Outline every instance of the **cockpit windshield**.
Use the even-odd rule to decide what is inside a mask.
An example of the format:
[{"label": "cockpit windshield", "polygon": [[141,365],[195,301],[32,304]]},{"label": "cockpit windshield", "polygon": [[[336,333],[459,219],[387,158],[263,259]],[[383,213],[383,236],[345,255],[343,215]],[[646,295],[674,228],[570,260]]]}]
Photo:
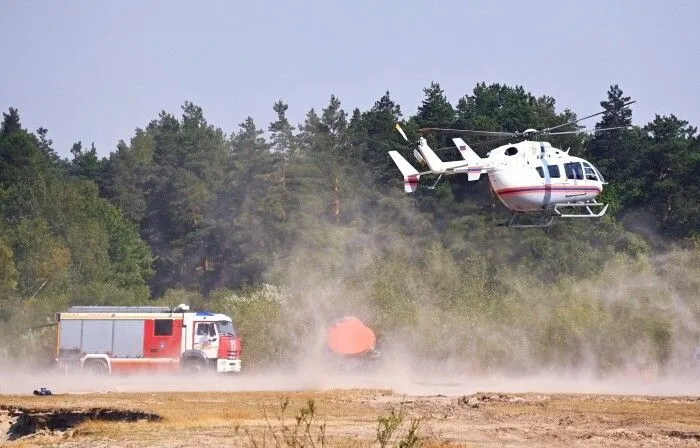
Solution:
[{"label": "cockpit windshield", "polygon": [[235,336],[235,333],[233,325],[231,321],[218,321],[217,324],[218,330],[220,335],[231,335]]},{"label": "cockpit windshield", "polygon": [[603,177],[601,173],[594,167],[593,168],[598,177],[598,180],[602,183],[606,183],[606,182]]},{"label": "cockpit windshield", "polygon": [[590,180],[604,182],[604,178],[600,174],[597,169],[587,162],[583,162],[584,169],[585,175],[586,180]]}]

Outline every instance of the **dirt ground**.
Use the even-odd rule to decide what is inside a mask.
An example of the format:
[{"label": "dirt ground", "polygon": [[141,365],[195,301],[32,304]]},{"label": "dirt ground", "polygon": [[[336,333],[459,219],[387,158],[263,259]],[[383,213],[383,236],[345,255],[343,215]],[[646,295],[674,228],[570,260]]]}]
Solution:
[{"label": "dirt ground", "polygon": [[[700,398],[686,394],[674,396],[671,384],[626,384],[628,390],[647,389],[647,394],[626,395],[611,391],[612,383],[588,383],[571,379],[535,379],[506,382],[497,379],[440,381],[434,379],[397,381],[397,388],[380,387],[376,382],[335,378],[335,382],[308,384],[310,378],[284,383],[283,377],[241,377],[233,378],[203,377],[194,382],[188,378],[138,377],[110,378],[42,378],[19,376],[2,378],[0,401],[0,444],[10,446],[106,447],[111,446],[247,446],[251,447],[308,446],[477,446],[481,447],[584,446],[639,447],[700,446]],[[52,386],[53,396],[34,396],[29,385],[32,381],[38,386]],[[378,441],[378,430],[394,428],[390,437]],[[685,383],[683,389],[696,389],[694,384]],[[556,389],[568,389],[577,393],[562,393]]]}]

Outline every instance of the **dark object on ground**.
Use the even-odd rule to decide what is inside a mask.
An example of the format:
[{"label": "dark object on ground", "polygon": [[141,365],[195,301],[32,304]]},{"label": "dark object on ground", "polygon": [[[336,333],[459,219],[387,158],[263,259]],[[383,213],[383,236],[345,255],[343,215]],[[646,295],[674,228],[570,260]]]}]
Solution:
[{"label": "dark object on ground", "polygon": [[41,396],[45,396],[52,395],[52,391],[48,389],[43,387],[39,389],[41,390],[35,390],[33,391],[34,395]]}]

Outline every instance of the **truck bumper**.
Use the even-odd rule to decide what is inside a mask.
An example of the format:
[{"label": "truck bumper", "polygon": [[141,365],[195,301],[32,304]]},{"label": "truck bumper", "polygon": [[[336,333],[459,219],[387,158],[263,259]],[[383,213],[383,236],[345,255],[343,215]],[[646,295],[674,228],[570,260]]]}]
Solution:
[{"label": "truck bumper", "polygon": [[241,371],[241,359],[236,360],[218,359],[216,369],[218,373],[237,373]]}]

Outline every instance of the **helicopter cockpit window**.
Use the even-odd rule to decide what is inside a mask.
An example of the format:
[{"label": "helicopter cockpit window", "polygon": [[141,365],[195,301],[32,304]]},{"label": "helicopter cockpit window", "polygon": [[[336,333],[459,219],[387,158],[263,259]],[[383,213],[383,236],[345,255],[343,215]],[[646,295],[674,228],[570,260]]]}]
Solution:
[{"label": "helicopter cockpit window", "polygon": [[518,153],[518,149],[515,147],[510,147],[505,150],[505,155],[511,156],[516,154]]},{"label": "helicopter cockpit window", "polygon": [[601,173],[594,167],[593,168],[598,177],[599,181],[604,183],[605,181]]},{"label": "helicopter cockpit window", "polygon": [[559,165],[548,165],[548,170],[550,178],[560,178],[560,172]]},{"label": "helicopter cockpit window", "polygon": [[598,181],[598,178],[595,171],[591,165],[585,162],[583,163],[584,167],[584,172],[586,180]]},{"label": "helicopter cockpit window", "polygon": [[541,178],[544,178],[544,172],[542,167],[540,166],[541,167],[536,167],[536,170]]},{"label": "helicopter cockpit window", "polygon": [[564,167],[567,179],[573,179],[582,180],[584,179],[582,165],[578,162],[570,162],[564,164]]}]

